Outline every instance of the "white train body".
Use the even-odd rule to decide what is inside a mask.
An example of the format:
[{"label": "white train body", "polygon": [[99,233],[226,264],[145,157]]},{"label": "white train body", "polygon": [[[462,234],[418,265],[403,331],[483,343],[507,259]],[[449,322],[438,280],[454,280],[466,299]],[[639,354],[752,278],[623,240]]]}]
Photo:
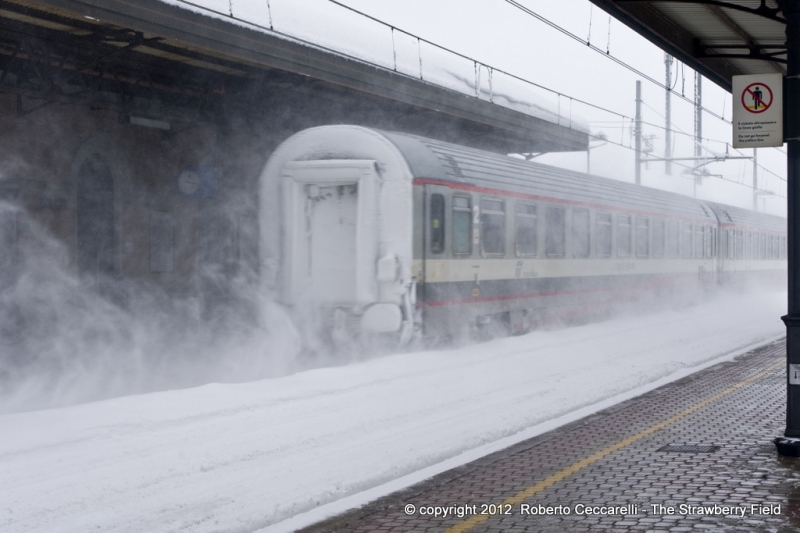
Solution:
[{"label": "white train body", "polygon": [[415,282],[412,271],[413,255],[413,176],[403,156],[385,136],[378,132],[362,128],[333,126],[302,131],[283,143],[270,158],[261,179],[261,246],[263,263],[278,271],[270,276],[283,304],[307,312],[315,306],[340,311],[332,316],[338,328],[346,327],[375,332],[401,331],[404,338],[410,337],[414,326]]},{"label": "white train body", "polygon": [[512,331],[526,330],[537,323],[602,310],[622,300],[639,299],[682,289],[687,291],[718,282],[740,282],[752,279],[786,280],[786,221],[780,218],[530,162],[419,137],[352,126],[324,126],[299,132],[278,146],[260,178],[261,251],[266,280],[282,303],[299,315],[317,314],[335,330],[351,335],[361,332],[396,332],[403,341],[418,332],[428,336],[448,335],[487,323],[499,323]]}]

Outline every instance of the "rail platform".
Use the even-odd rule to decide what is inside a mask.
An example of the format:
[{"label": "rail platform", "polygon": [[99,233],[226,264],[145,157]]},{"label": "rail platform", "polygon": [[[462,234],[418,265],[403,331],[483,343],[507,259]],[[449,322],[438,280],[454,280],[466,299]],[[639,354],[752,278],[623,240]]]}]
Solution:
[{"label": "rail platform", "polygon": [[786,381],[785,340],[781,340],[570,424],[435,477],[347,513],[303,529],[304,533],[334,532],[439,532],[662,531],[800,531],[800,459],[780,457],[772,441],[785,429]]}]

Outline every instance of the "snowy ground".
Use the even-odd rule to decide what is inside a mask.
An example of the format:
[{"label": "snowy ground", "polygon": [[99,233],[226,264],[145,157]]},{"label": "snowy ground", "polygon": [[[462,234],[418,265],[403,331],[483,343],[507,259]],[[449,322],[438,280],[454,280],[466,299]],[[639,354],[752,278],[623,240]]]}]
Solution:
[{"label": "snowy ground", "polygon": [[560,330],[544,331],[457,349],[392,355],[346,366],[312,370],[285,377],[242,384],[211,384],[196,388],[126,397],[57,409],[0,416],[0,531],[255,531],[282,531],[308,524],[638,394],[783,334],[784,293],[762,293],[745,298],[720,297],[701,305]]}]

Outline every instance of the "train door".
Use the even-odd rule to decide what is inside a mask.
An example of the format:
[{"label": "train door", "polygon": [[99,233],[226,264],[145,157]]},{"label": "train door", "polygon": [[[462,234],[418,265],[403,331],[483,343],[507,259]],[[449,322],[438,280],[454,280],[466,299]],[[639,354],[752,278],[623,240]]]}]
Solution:
[{"label": "train door", "polygon": [[724,280],[725,266],[728,258],[729,242],[728,230],[720,226],[717,230],[717,240],[718,244],[717,251],[717,277],[718,283],[724,283],[728,280]]},{"label": "train door", "polygon": [[283,272],[287,282],[283,284],[282,300],[290,304],[309,300],[327,307],[342,307],[351,308],[368,305],[377,299],[377,282],[375,272],[378,249],[377,178],[374,161],[348,160],[326,160],[288,163],[284,169],[282,186],[283,204]]},{"label": "train door", "polygon": [[306,213],[308,228],[308,270],[313,289],[326,303],[347,302],[355,292],[356,248],[356,237],[358,190],[358,185],[353,183],[309,187],[306,205]]},{"label": "train door", "polygon": [[706,225],[706,237],[705,256],[711,265],[711,271],[713,274],[713,279],[709,281],[719,283],[719,259],[717,256],[717,227],[712,225]]},{"label": "train door", "polygon": [[422,253],[423,257],[422,265],[424,280],[422,298],[425,315],[423,322],[426,329],[426,335],[438,335],[437,331],[451,332],[450,323],[450,305],[437,305],[453,299],[450,293],[453,285],[449,282],[450,272],[450,239],[452,235],[450,228],[452,220],[449,215],[450,211],[451,192],[448,187],[426,184],[424,188],[423,216],[424,222]]}]

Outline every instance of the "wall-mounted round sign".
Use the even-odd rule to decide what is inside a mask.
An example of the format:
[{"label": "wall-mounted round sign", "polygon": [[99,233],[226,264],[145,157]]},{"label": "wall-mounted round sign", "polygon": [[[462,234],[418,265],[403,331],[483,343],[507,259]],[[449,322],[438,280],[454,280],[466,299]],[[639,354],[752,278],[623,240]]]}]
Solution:
[{"label": "wall-mounted round sign", "polygon": [[194,169],[183,169],[177,177],[177,186],[180,193],[189,196],[196,194],[200,186],[200,177]]}]

